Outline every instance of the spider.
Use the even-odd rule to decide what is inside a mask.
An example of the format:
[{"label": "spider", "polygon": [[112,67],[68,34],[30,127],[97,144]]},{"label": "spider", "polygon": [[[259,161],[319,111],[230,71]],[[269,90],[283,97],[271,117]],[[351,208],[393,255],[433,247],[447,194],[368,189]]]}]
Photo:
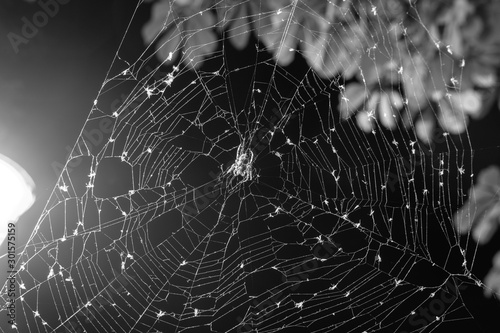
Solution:
[{"label": "spider", "polygon": [[230,184],[236,177],[240,176],[243,177],[242,182],[245,182],[253,179],[254,175],[253,176],[254,171],[252,166],[254,159],[254,154],[250,148],[244,148],[244,144],[239,144],[237,151],[237,155],[235,161],[229,169],[224,173],[229,174],[233,174],[229,182]]}]

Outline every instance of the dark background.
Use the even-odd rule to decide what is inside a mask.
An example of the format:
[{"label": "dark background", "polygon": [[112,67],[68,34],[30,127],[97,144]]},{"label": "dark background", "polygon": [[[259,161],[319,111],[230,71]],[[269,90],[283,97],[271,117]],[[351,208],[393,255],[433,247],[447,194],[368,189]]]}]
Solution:
[{"label": "dark background", "polygon": [[[0,153],[9,157],[26,169],[36,183],[36,203],[21,220],[17,232],[24,236],[32,231],[32,227],[39,216],[59,176],[53,166],[59,163],[63,165],[81,130],[113,59],[137,2],[133,0],[84,1],[74,0],[60,6],[58,13],[48,21],[28,43],[19,45],[19,53],[15,52],[6,35],[11,32],[21,35],[22,17],[27,17],[31,22],[32,16],[42,8],[36,3],[28,3],[17,0],[1,0],[0,6]],[[148,13],[143,14],[146,21]]]},{"label": "dark background", "polygon": [[[17,232],[20,237],[19,244],[26,241],[41,213],[58,177],[53,163],[64,163],[81,130],[113,59],[136,6],[136,0],[73,0],[59,7],[59,11],[26,45],[21,44],[16,54],[6,36],[10,32],[20,33],[23,24],[21,17],[30,18],[41,9],[38,4],[11,0],[0,0],[0,153],[10,157],[26,169],[35,181],[37,200],[34,206],[19,220]],[[471,140],[478,153],[475,162],[476,174],[485,165],[498,162],[498,148],[482,150],[487,147],[498,147],[500,139],[495,127],[500,123],[495,103],[495,110],[484,119],[470,125]],[[465,301],[480,328],[487,332],[487,327],[493,327],[500,311],[497,300],[483,300],[481,288],[469,287],[463,294]],[[479,250],[475,259],[475,272],[481,279],[487,273],[492,255],[498,250],[499,238],[492,239],[491,244]],[[142,47],[138,27],[134,26],[131,30],[132,39],[128,39],[127,47]],[[150,6],[142,6],[136,17],[136,22],[146,22]],[[129,44],[135,37],[137,44]]]}]

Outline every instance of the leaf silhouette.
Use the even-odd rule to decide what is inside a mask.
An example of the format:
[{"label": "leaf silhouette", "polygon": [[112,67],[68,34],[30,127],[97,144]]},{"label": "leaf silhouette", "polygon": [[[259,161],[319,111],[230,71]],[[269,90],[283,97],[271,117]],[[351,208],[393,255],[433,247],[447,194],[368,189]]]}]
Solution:
[{"label": "leaf silhouette", "polygon": [[[469,199],[466,203],[454,216],[454,222],[459,232],[463,234],[468,232],[472,229],[472,237],[480,244],[485,244],[489,242],[499,227],[500,221],[500,169],[496,166],[490,166],[479,173],[477,184],[470,191]],[[498,251],[492,261],[492,267],[484,279],[484,283],[486,287],[484,291],[485,296],[490,297],[493,293],[500,294],[500,251]]]}]

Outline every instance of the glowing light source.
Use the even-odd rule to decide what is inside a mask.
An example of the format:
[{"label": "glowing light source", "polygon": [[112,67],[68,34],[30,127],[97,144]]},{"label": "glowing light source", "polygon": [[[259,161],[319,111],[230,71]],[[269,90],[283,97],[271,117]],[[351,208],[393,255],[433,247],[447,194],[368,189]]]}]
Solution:
[{"label": "glowing light source", "polygon": [[35,186],[32,179],[25,170],[12,160],[0,154],[0,243],[3,241],[7,234],[7,223],[12,222],[16,222],[19,217],[32,206],[35,200],[35,196],[33,192]]}]

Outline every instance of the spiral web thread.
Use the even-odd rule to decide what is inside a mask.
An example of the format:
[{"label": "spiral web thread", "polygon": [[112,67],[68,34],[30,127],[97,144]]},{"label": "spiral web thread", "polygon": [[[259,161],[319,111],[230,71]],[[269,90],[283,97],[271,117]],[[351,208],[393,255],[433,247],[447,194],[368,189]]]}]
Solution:
[{"label": "spiral web thread", "polygon": [[[216,50],[209,54],[186,46],[185,41],[201,31],[185,29],[173,54],[161,63],[156,59],[158,37],[141,53],[129,43],[130,27],[126,34],[74,148],[31,237],[19,256],[16,277],[19,287],[15,328],[2,327],[2,332],[144,332],[271,332],[299,327],[311,332],[415,331],[422,328],[436,329],[450,322],[474,319],[459,295],[464,286],[481,283],[469,272],[473,263],[464,260],[471,245],[463,245],[451,222],[452,213],[460,206],[471,177],[472,157],[468,134],[453,136],[441,130],[428,146],[416,140],[415,128],[398,121],[391,132],[383,127],[377,117],[371,118],[372,132],[367,134],[358,127],[354,116],[346,120],[338,111],[348,83],[342,76],[322,77],[303,62],[303,34],[290,37],[302,40],[295,50],[287,50],[286,38],[278,39],[279,52],[295,52],[295,64],[282,66],[255,37],[267,32],[259,23],[280,14],[257,2],[260,13],[250,12],[243,18],[251,22],[252,35],[244,55],[234,49],[228,37],[237,26],[226,24],[222,32],[217,18],[209,31],[216,35]],[[378,31],[390,31],[381,9],[373,2],[370,21],[379,23],[371,37],[377,47],[345,48],[352,59],[363,52],[385,56],[413,52],[411,39],[404,48],[394,49]],[[413,315],[418,308],[432,308],[434,299],[441,296],[451,300],[433,320]],[[296,1],[282,9],[289,12],[303,10],[316,17],[308,2]],[[192,16],[213,15],[226,2],[218,2]],[[329,34],[344,34],[345,25],[329,22]],[[434,74],[435,84],[447,86],[448,77]],[[190,18],[177,17],[171,20],[178,28]],[[439,56],[448,61],[456,61],[443,49]],[[345,38],[337,40],[356,45],[358,41]],[[288,15],[285,26],[291,26],[294,16]],[[402,96],[412,95],[393,85]],[[8,299],[5,285],[1,297]],[[139,3],[138,11],[148,4]],[[381,82],[378,91],[385,92]]]}]

